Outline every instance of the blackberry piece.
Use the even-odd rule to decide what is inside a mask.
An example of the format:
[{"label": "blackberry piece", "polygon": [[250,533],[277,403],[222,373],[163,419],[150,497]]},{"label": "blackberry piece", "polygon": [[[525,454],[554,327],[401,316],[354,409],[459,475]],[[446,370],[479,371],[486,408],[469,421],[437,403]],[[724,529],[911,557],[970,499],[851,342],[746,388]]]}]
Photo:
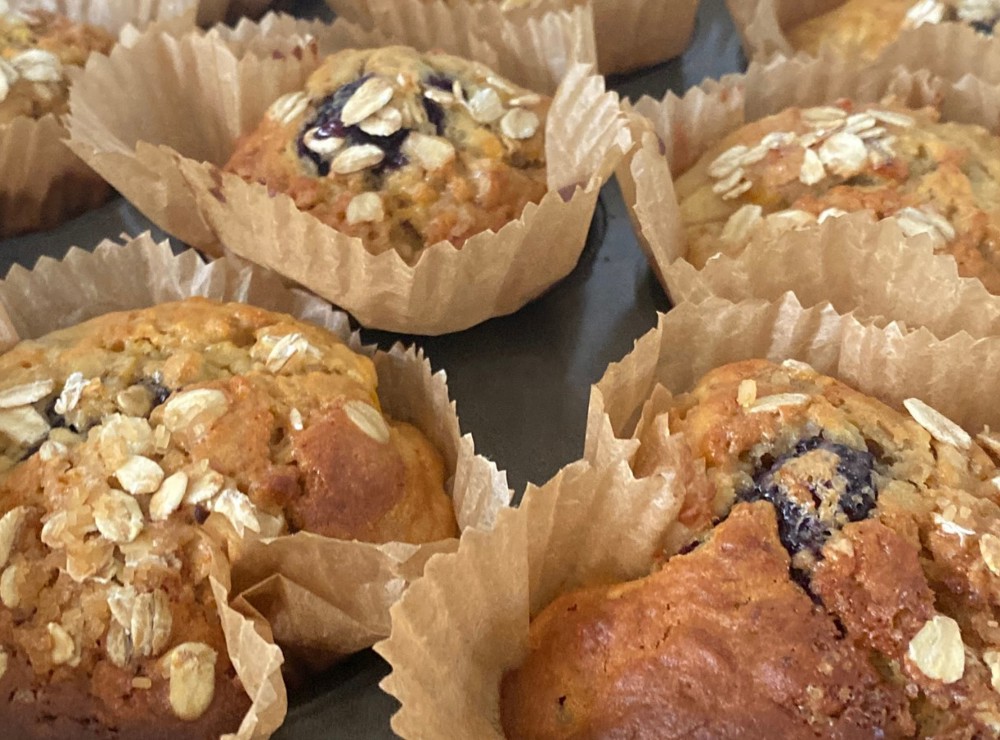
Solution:
[{"label": "blackberry piece", "polygon": [[832,533],[847,523],[866,519],[876,504],[877,494],[873,481],[874,457],[867,451],[859,450],[815,436],[801,441],[788,453],[772,461],[762,461],[765,466],[754,474],[754,486],[738,496],[743,501],[769,501],[776,509],[780,540],[792,557],[803,551],[819,556],[821,548]]},{"label": "blackberry piece", "polygon": [[145,378],[139,382],[152,393],[152,404],[154,408],[164,403],[173,391],[152,378]]},{"label": "blackberry piece", "polygon": [[[409,129],[403,128],[388,136],[377,136],[365,132],[357,125],[345,126],[341,118],[343,108],[360,86],[373,75],[366,75],[342,86],[322,100],[317,108],[316,115],[304,123],[297,141],[297,152],[300,157],[313,162],[320,176],[328,176],[331,163],[305,146],[304,138],[307,131],[314,130],[313,137],[317,139],[336,137],[346,139],[346,145],[372,144],[380,148],[385,154],[385,159],[377,166],[370,169],[376,177],[385,171],[396,169],[408,163],[408,159],[401,151],[401,146],[409,133]],[[430,101],[423,99],[430,120],[434,121],[427,106],[429,103],[437,107],[441,120],[443,120],[443,109]],[[435,123],[441,131],[440,125]]]}]

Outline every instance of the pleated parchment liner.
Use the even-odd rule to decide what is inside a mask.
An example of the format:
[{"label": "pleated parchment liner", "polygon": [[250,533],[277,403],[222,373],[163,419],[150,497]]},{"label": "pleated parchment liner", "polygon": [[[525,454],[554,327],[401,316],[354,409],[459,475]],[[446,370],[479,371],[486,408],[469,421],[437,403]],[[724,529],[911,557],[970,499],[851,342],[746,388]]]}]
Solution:
[{"label": "pleated parchment liner", "polygon": [[[472,437],[461,434],[454,404],[449,399],[444,373],[434,373],[421,352],[398,345],[386,352],[360,344],[357,334],[351,334],[347,317],[315,297],[284,287],[277,276],[230,257],[206,264],[192,250],[175,257],[166,243],[156,245],[146,234],[122,246],[106,241],[91,254],[74,248],[61,263],[44,257],[32,272],[16,266],[0,286],[0,302],[6,314],[0,322],[0,334],[9,345],[14,337],[33,337],[109,311],[143,307],[195,295],[243,302],[285,313],[324,326],[374,360],[379,379],[379,397],[387,414],[417,425],[442,452],[449,478],[447,483],[460,528],[490,528],[510,498],[505,475],[475,451]],[[260,615],[284,651],[286,663],[303,670],[322,667],[343,656],[367,647],[389,633],[389,607],[420,573],[430,555],[456,549],[457,539],[421,545],[394,542],[381,545],[337,540],[302,532],[265,541],[246,541],[229,552],[234,561],[230,606],[241,614]],[[254,671],[258,665],[254,650],[240,657],[251,673],[240,673],[246,687],[256,687],[263,678]],[[272,669],[275,696],[280,686],[275,665]]]},{"label": "pleated parchment liner", "polygon": [[[399,42],[422,48],[432,48],[437,39],[436,25],[458,22],[474,31],[478,28],[489,32],[478,34],[486,38],[498,38],[505,45],[522,37],[526,28],[543,43],[534,46],[543,56],[524,59],[524,65],[540,66],[565,65],[566,61],[596,62],[599,72],[606,75],[626,72],[667,60],[682,53],[691,41],[698,0],[528,0],[524,2],[503,3],[489,0],[326,0],[337,14],[368,27],[378,26]],[[461,55],[465,50],[442,47]],[[571,52],[581,52],[585,55],[570,56]],[[504,69],[513,79],[518,78]]]},{"label": "pleated parchment liner", "polygon": [[428,739],[460,737],[499,738],[498,687],[503,672],[519,664],[527,652],[529,620],[559,594],[581,585],[629,580],[647,574],[667,529],[675,520],[685,493],[683,479],[670,471],[636,480],[628,464],[637,444],[631,437],[637,418],[650,419],[650,396],[662,403],[670,394],[689,390],[705,371],[728,362],[753,357],[802,360],[900,408],[901,399],[917,395],[973,430],[1000,422],[1000,408],[983,400],[993,397],[994,373],[983,371],[1000,363],[1000,339],[974,340],[963,334],[941,342],[924,330],[909,333],[867,326],[826,306],[803,310],[791,295],[778,302],[750,301],[735,304],[714,298],[700,305],[684,304],[666,314],[620,363],[612,365],[592,393],[588,435],[589,459],[573,463],[540,489],[529,488],[519,508],[503,512],[493,532],[466,532],[457,553],[430,562],[424,575],[392,610],[392,636],[375,647],[393,666],[382,687],[402,703],[392,727],[402,737]]},{"label": "pleated parchment liner", "polygon": [[[953,257],[934,254],[933,243],[925,234],[907,238],[893,219],[876,222],[870,213],[861,212],[828,220],[814,229],[787,232],[776,237],[763,230],[755,235],[738,260],[722,257],[709,261],[700,271],[682,259],[670,265],[672,299],[697,303],[714,294],[735,302],[753,297],[777,301],[785,292],[793,291],[801,303],[808,307],[829,301],[837,311],[882,325],[893,319],[911,328],[924,327],[940,338],[964,331],[975,337],[1000,336],[1000,297],[989,293],[978,279],[960,277]],[[801,261],[802,254],[810,254],[814,259]]]},{"label": "pleated parchment liner", "polygon": [[[0,238],[31,230],[51,228],[66,219],[100,204],[110,196],[111,191],[101,178],[69,151],[63,142],[68,134],[62,119],[50,113],[39,119],[21,116],[6,124],[0,124]],[[193,25],[196,0],[145,0],[141,2],[126,0],[51,0],[40,2],[19,2],[11,2],[13,8],[37,8],[62,13],[74,21],[97,25],[120,37],[123,43],[140,28],[152,25],[174,32]],[[71,69],[67,72],[72,81],[77,70]]]},{"label": "pleated parchment liner", "polygon": [[392,42],[411,46],[422,51],[437,50],[481,61],[522,86],[551,95],[573,63],[597,64],[598,55],[594,35],[594,12],[589,4],[572,0],[541,0],[531,6],[506,11],[495,1],[471,4],[462,0],[326,0],[336,15],[366,28],[376,28]]},{"label": "pleated parchment liner", "polygon": [[[709,149],[744,124],[790,107],[825,104],[845,97],[857,102],[878,101],[891,94],[910,108],[937,103],[942,120],[978,124],[996,132],[1000,118],[1000,89],[967,75],[954,82],[892,64],[874,64],[842,58],[827,51],[818,58],[799,57],[752,64],[745,75],[728,76],[692,89],[682,99],[670,94],[658,102],[645,96],[634,106],[634,127],[639,146],[619,164],[616,173],[638,238],[665,289],[675,301],[702,294],[703,287],[719,282],[699,280],[698,271],[689,263],[685,232],[672,176],[685,172]],[[766,287],[780,281],[781,290],[796,289],[799,283],[815,286],[810,301],[826,300],[847,312],[871,299],[873,307],[864,310],[920,324],[913,314],[899,313],[881,297],[860,292],[859,286],[841,278],[868,267],[837,262],[855,255],[877,262],[863,282],[877,292],[901,270],[918,279],[920,273],[905,268],[906,259],[919,257],[906,241],[894,242],[884,231],[877,246],[882,251],[904,250],[905,254],[879,254],[877,260],[871,257],[875,244],[849,244],[842,250],[830,239],[815,239],[816,225],[790,236],[800,246],[795,259],[781,266],[780,275],[769,274],[755,262],[766,249],[764,243],[734,256],[720,255],[712,258],[712,274],[717,276],[726,271],[748,275]],[[959,291],[958,285],[944,279],[941,266],[933,269],[942,290]],[[926,249],[920,262],[926,264]]]},{"label": "pleated parchment liner", "polygon": [[161,228],[198,248],[218,255],[217,240],[239,255],[276,270],[353,313],[365,326],[434,335],[465,328],[485,319],[515,311],[570,272],[581,253],[601,185],[631,141],[615,94],[604,92],[603,81],[574,66],[562,83],[547,124],[548,194],[496,233],[487,231],[473,237],[460,250],[445,242],[427,248],[415,266],[407,265],[394,250],[375,257],[358,240],[344,236],[295,208],[291,199],[217,170],[230,156],[238,136],[254,128],[272,102],[286,92],[300,88],[326,48],[369,45],[372,35],[341,21],[303,46],[297,37],[276,39],[261,26],[261,38],[275,40],[280,54],[243,53],[218,34],[190,35],[178,40],[155,34],[90,64],[73,89],[70,146]]}]

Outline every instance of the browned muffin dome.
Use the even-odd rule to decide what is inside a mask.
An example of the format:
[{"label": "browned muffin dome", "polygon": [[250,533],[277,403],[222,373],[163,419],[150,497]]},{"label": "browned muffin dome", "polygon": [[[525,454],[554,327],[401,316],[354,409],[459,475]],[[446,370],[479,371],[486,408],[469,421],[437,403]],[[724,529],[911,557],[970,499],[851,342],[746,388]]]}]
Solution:
[{"label": "browned muffin dome", "polygon": [[444,240],[460,247],[469,237],[486,230],[496,231],[519,216],[527,203],[539,201],[546,192],[545,119],[550,100],[514,85],[480,64],[440,53],[421,54],[407,47],[396,46],[372,50],[346,50],[330,56],[309,79],[304,91],[290,93],[276,100],[257,129],[241,139],[225,169],[291,196],[298,207],[339,231],[361,239],[374,254],[395,248],[406,260],[414,260],[423,248]]},{"label": "browned muffin dome", "polygon": [[0,357],[0,701],[0,724],[22,738],[203,738],[235,731],[251,703],[230,662],[209,576],[228,544],[243,537],[279,535],[300,529],[346,539],[423,542],[454,536],[457,528],[446,492],[441,456],[416,428],[385,418],[379,409],[374,366],[326,330],[293,318],[242,305],[192,299],[141,310],[112,314],[20,344]]},{"label": "browned muffin dome", "polygon": [[690,394],[675,397],[668,414],[669,438],[652,425],[643,437],[635,472],[649,475],[670,461],[689,484],[679,523],[665,536],[672,555],[648,577],[624,584],[594,586],[560,596],[532,621],[528,659],[502,680],[501,711],[505,732],[512,738],[629,737],[686,738],[817,737],[988,737],[1000,732],[1000,512],[995,463],[963,430],[916,399],[907,400],[908,417],[802,365],[750,361],[722,367],[706,375]]}]

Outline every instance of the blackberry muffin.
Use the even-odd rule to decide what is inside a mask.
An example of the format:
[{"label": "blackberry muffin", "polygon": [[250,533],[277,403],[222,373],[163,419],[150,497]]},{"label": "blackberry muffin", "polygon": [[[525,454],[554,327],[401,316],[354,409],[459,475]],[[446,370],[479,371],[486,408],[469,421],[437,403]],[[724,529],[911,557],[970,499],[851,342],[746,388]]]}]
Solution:
[{"label": "blackberry muffin", "polygon": [[793,48],[814,55],[824,46],[831,46],[843,54],[858,55],[873,58],[898,37],[902,30],[922,25],[951,21],[966,23],[985,33],[992,34],[993,28],[1000,18],[1000,3],[995,0],[848,0],[829,11],[797,24],[788,30],[788,38]]},{"label": "blackberry muffin", "polygon": [[308,80],[304,91],[290,93],[276,100],[257,129],[240,140],[225,169],[290,196],[298,207],[341,232],[358,238],[375,254],[394,248],[408,261],[414,261],[425,246],[448,240],[458,248],[475,233],[498,229],[519,216],[527,203],[539,201],[546,191],[545,118],[550,101],[502,79],[482,65],[439,53],[421,54],[407,47],[389,47],[375,50],[345,50],[329,57]]},{"label": "blackberry muffin", "polygon": [[15,737],[120,738],[203,738],[236,731],[250,703],[230,663],[209,579],[211,564],[229,544],[246,536],[274,536],[301,530],[344,539],[423,542],[457,535],[440,455],[415,427],[385,418],[379,409],[374,365],[321,328],[249,306],[191,299],[136,311],[110,314],[14,347],[0,358],[0,722]]},{"label": "blackberry muffin", "polygon": [[961,276],[979,278],[992,293],[1000,292],[1000,161],[997,155],[1000,139],[977,125],[940,121],[938,110],[928,107],[912,111],[887,100],[884,104],[856,104],[843,99],[834,105],[810,108],[791,108],[748,124],[729,134],[677,180],[676,188],[689,251],[687,259],[699,268],[715,254],[738,255],[756,232],[775,234],[858,210],[870,210],[879,218],[894,217],[908,237],[923,232],[933,238],[936,252],[953,256]]},{"label": "blackberry muffin", "polygon": [[503,677],[500,716],[510,738],[629,737],[858,737],[988,737],[1000,732],[1000,527],[997,468],[988,454],[958,426],[915,398],[905,402],[909,417],[795,361],[779,365],[753,359],[710,371],[689,394],[679,395],[643,434],[635,468],[638,476],[669,468],[684,479],[686,493],[677,530],[668,534],[665,560],[648,576],[633,582],[584,588],[558,597],[532,621],[526,661]]},{"label": "blackberry muffin", "polygon": [[91,52],[109,53],[115,39],[102,28],[70,21],[67,17],[56,13],[36,9],[22,11],[11,9],[7,0],[0,0],[0,126],[19,116],[38,118],[49,113],[60,115],[68,112],[68,83],[64,68],[71,66],[83,67]]}]

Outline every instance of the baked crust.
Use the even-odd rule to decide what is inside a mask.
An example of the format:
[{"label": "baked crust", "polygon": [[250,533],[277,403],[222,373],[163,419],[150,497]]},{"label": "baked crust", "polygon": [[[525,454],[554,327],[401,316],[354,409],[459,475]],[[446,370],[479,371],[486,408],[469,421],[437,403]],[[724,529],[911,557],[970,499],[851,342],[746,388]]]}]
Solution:
[{"label": "baked crust", "polygon": [[999,139],[977,125],[939,121],[935,108],[907,109],[888,100],[885,104],[855,104],[844,99],[831,106],[801,109],[791,108],[743,126],[718,143],[677,180],[676,187],[688,240],[689,260],[699,268],[714,254],[738,255],[757,232],[774,235],[848,212],[869,209],[879,218],[894,216],[907,234],[925,233],[933,239],[936,251],[955,257],[960,275],[979,278],[992,293],[1000,292],[1000,164],[996,153]]},{"label": "baked crust", "polygon": [[256,129],[240,139],[225,169],[293,198],[297,207],[345,234],[359,238],[375,254],[394,248],[407,260],[413,260],[425,246],[448,240],[458,248],[475,233],[499,229],[519,216],[527,203],[539,201],[545,192],[545,116],[551,101],[504,80],[484,66],[441,53],[421,53],[399,46],[365,51],[346,50],[330,56],[307,81],[304,92],[290,93],[277,100]]},{"label": "baked crust", "polygon": [[992,735],[1000,725],[1000,693],[992,686],[1000,639],[996,616],[1000,600],[1000,522],[995,463],[983,449],[917,404],[912,419],[798,363],[782,366],[755,360],[725,366],[707,374],[690,393],[675,397],[660,419],[643,431],[635,474],[645,475],[686,460],[689,474],[685,519],[665,535],[667,559],[651,575],[629,583],[588,587],[559,597],[532,620],[527,660],[503,678],[500,715],[510,738],[631,737],[975,737]]},{"label": "baked crust", "polygon": [[440,455],[418,429],[380,414],[373,363],[318,326],[249,306],[194,299],[109,315],[19,345],[0,357],[0,625],[0,723],[27,737],[209,737],[235,731],[251,703],[230,662],[209,578],[227,543],[248,535],[275,536],[300,529],[348,540],[425,542],[457,535]]}]

